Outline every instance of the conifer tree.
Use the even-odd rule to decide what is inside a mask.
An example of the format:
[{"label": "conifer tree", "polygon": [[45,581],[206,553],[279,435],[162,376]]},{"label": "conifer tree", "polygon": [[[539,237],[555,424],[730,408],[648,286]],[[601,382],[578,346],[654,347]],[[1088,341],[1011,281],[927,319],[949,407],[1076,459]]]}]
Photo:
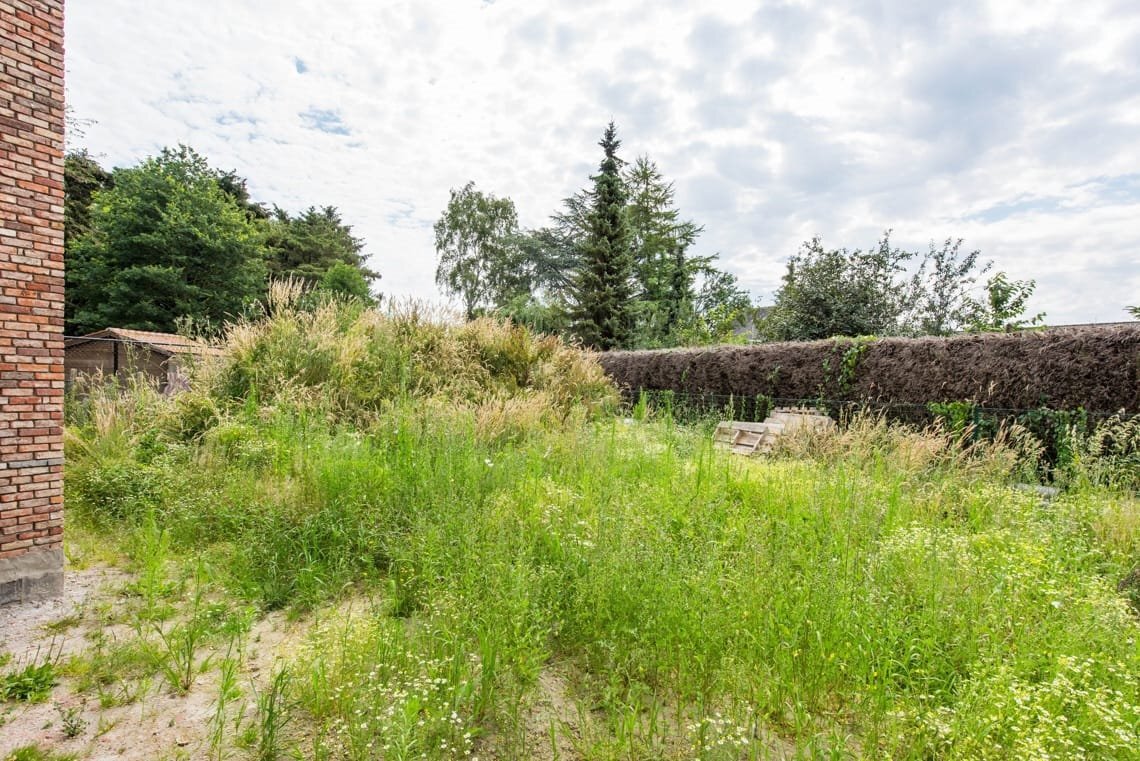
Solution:
[{"label": "conifer tree", "polygon": [[694,276],[710,266],[711,257],[691,257],[687,253],[703,229],[695,223],[681,219],[679,210],[674,206],[674,184],[666,181],[655,163],[646,156],[639,156],[623,176],[628,195],[626,221],[637,290],[636,334],[638,347],[668,345],[692,308]]},{"label": "conifer tree", "polygon": [[620,160],[616,155],[621,142],[617,139],[615,126],[611,120],[599,144],[605,153],[597,175],[593,177],[592,205],[588,214],[588,235],[581,249],[581,266],[574,285],[573,329],[584,344],[602,350],[608,350],[628,346],[632,334],[633,262],[625,225],[626,194],[620,172]]}]

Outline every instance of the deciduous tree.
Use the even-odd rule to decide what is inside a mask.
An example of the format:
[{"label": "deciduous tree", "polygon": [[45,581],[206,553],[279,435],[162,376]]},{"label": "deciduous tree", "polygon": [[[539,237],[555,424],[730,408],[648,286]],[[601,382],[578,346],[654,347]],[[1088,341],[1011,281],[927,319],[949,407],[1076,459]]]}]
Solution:
[{"label": "deciduous tree", "polygon": [[1042,324],[1045,315],[1042,311],[1027,319],[1025,312],[1028,300],[1035,290],[1035,280],[1010,280],[1004,272],[998,272],[987,281],[985,301],[979,303],[975,316],[969,327],[969,332],[1008,332],[1032,327]]},{"label": "deciduous tree", "polygon": [[876,247],[867,250],[825,249],[818,236],[807,242],[789,261],[774,307],[765,321],[764,330],[768,337],[778,340],[810,340],[836,336],[887,335],[899,332],[912,295],[911,284],[905,276],[905,265],[915,254],[892,247],[888,230]]},{"label": "deciduous tree", "polygon": [[216,173],[201,156],[183,145],[148,159],[137,166],[113,171],[112,187],[92,193],[89,224],[67,248],[66,321],[70,332],[85,332],[110,326],[172,331],[179,320],[190,319],[201,324],[216,325],[229,316],[236,315],[262,294],[265,282],[265,253],[262,230],[219,185]]},{"label": "deciduous tree", "polygon": [[436,283],[448,293],[461,299],[468,319],[474,318],[478,309],[494,306],[497,295],[510,290],[509,282],[517,249],[518,221],[514,203],[508,198],[500,198],[476,190],[473,182],[468,182],[463,188],[451,190],[449,203],[434,227],[436,251],[439,257],[436,273]]},{"label": "deciduous tree", "polygon": [[922,335],[943,336],[962,330],[980,319],[980,304],[973,294],[976,279],[991,269],[992,262],[979,263],[980,251],[976,250],[965,253],[961,251],[963,240],[947,239],[939,249],[932,243],[912,284],[914,296],[914,313],[909,322],[915,332]]}]

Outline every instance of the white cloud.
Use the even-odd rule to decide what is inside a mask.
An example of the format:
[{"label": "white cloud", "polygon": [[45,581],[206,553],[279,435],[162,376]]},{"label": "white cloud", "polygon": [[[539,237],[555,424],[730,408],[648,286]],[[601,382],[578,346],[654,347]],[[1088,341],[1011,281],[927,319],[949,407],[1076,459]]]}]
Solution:
[{"label": "white cloud", "polygon": [[615,118],[627,158],[647,152],[675,184],[682,211],[706,228],[700,247],[713,252],[758,295],[769,300],[788,257],[806,237],[820,233],[826,245],[865,247],[890,226],[898,243],[923,248],[929,240],[960,236],[1016,278],[1038,277],[1038,306],[1055,322],[1121,319],[1123,305],[1140,302],[1140,182],[1140,145],[1134,138],[1140,115],[1140,11],[1110,0],[1082,3],[1078,14],[1063,0],[970,3],[894,2],[723,4],[714,11],[683,2],[556,2],[455,0],[303,2],[69,0],[67,11],[68,94],[76,116],[97,120],[81,143],[113,166],[131,164],[169,144],[188,142],[218,166],[247,176],[255,198],[296,210],[312,204],[335,204],[364,240],[384,292],[436,298],[431,227],[451,189],[473,179],[481,189],[514,198],[524,224],[541,225],[562,199],[587,183],[599,160],[596,141],[606,121]]}]

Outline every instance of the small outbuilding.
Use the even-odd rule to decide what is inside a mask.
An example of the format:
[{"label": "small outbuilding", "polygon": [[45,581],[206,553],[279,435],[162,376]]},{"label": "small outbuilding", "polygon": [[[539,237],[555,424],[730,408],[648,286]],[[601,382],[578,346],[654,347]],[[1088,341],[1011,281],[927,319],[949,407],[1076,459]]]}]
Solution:
[{"label": "small outbuilding", "polygon": [[117,328],[109,328],[83,336],[68,337],[65,342],[65,366],[67,387],[72,387],[79,377],[100,374],[105,377],[125,378],[140,374],[152,380],[162,393],[173,393],[188,388],[184,370],[187,364],[198,358],[220,354],[220,350],[200,341],[176,334]]}]

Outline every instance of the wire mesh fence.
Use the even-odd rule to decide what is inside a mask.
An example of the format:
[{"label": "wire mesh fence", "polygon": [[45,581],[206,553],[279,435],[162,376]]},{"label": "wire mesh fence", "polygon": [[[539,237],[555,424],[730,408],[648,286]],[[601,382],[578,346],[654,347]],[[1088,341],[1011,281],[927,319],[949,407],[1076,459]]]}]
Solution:
[{"label": "wire mesh fence", "polygon": [[[641,403],[660,411],[668,411],[674,420],[702,419],[717,415],[738,421],[761,422],[777,407],[809,407],[823,411],[839,420],[859,412],[881,413],[893,420],[916,423],[931,422],[937,418],[947,416],[947,405],[966,404],[971,417],[977,420],[1012,419],[1048,410],[1048,407],[1027,408],[993,407],[957,402],[930,401],[924,404],[873,400],[834,399],[821,397],[775,397],[764,395],[755,396],[640,388],[635,390],[623,389],[623,402],[629,408]],[[1079,414],[1093,421],[1119,416],[1122,411],[1082,410]],[[1125,417],[1133,417],[1125,412]]]}]

